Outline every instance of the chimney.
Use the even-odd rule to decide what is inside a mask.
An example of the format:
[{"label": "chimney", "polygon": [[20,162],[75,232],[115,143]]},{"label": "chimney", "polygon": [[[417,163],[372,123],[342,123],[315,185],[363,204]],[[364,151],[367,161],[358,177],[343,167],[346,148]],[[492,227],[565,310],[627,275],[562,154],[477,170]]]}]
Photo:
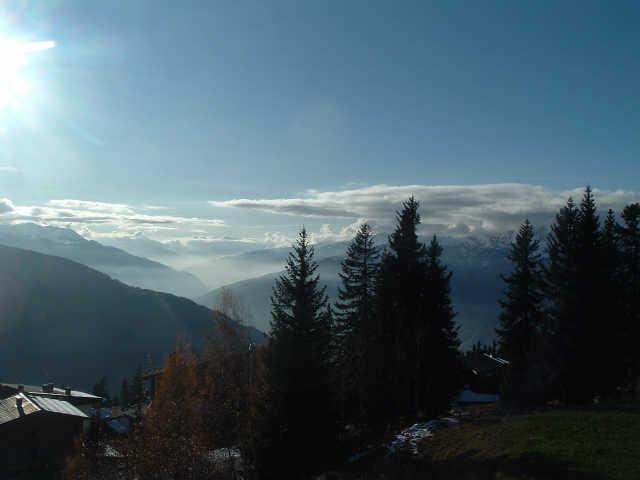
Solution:
[{"label": "chimney", "polygon": [[17,409],[21,409],[22,408],[23,398],[19,397],[16,397],[15,400]]},{"label": "chimney", "polygon": [[18,391],[20,392],[24,392],[24,385],[20,384],[18,386]]},{"label": "chimney", "polygon": [[42,392],[45,393],[53,393],[53,387],[54,387],[53,383],[42,384]]},{"label": "chimney", "polygon": [[70,397],[71,395],[71,388],[67,387],[65,387],[65,396]]}]

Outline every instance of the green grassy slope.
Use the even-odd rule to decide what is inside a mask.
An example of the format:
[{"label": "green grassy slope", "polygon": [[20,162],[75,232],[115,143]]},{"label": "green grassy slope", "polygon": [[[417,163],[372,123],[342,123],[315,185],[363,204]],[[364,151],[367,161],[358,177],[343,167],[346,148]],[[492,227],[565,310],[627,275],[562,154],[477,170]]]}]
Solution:
[{"label": "green grassy slope", "polygon": [[436,478],[480,478],[509,480],[570,478],[575,479],[599,479],[632,480],[640,479],[640,413],[636,410],[599,410],[556,410],[525,415],[501,416],[490,416],[470,423],[440,431],[424,445],[436,472],[440,473]]}]

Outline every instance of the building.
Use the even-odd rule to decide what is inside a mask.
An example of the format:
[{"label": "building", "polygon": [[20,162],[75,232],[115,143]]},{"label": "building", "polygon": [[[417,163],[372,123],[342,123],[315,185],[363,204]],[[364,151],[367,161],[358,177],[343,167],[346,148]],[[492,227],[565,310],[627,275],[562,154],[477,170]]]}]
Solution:
[{"label": "building", "polygon": [[22,392],[8,396],[0,401],[0,478],[6,479],[55,478],[64,466],[64,459],[71,451],[74,440],[82,431],[84,421],[89,417],[68,401]]},{"label": "building", "polygon": [[93,409],[102,403],[101,397],[66,387],[58,387],[51,383],[38,386],[21,384],[0,383],[0,479],[60,478],[59,473],[63,467],[65,458],[72,448],[75,439],[89,424],[89,415]]},{"label": "building", "polygon": [[19,384],[0,383],[0,400],[19,393],[25,393],[29,395],[34,395],[45,398],[63,400],[75,406],[88,416],[92,409],[99,406],[103,400],[101,397],[85,392],[74,390],[68,387],[58,387],[51,383],[44,384],[39,386]]}]

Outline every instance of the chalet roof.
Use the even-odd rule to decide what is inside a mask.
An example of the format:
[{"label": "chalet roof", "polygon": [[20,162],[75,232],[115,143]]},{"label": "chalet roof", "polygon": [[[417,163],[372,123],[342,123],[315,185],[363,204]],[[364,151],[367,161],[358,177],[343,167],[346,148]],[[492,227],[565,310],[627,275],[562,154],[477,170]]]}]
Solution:
[{"label": "chalet roof", "polygon": [[[0,401],[0,425],[32,415],[41,412],[46,412],[82,418],[88,418],[85,414],[67,401],[20,393],[4,399]],[[20,399],[22,403],[18,406]]]},{"label": "chalet roof", "polygon": [[[37,405],[31,402],[22,394],[18,394],[7,398],[0,401],[0,425],[4,424],[30,414],[40,411]],[[16,402],[16,398],[23,398],[22,409],[18,409]]]},{"label": "chalet roof", "polygon": [[[67,397],[65,388],[55,386],[51,386],[51,391],[46,391],[43,385],[29,385],[6,383],[0,383],[0,390],[5,389],[12,390],[17,393],[20,392],[53,398],[62,397]],[[77,400],[95,401],[99,401],[103,399],[98,396],[85,392],[74,390],[70,390],[70,396]]]},{"label": "chalet roof", "polygon": [[57,413],[85,418],[87,418],[87,415],[70,403],[66,401],[40,396],[31,395],[27,397],[38,406],[41,410],[53,413]]}]

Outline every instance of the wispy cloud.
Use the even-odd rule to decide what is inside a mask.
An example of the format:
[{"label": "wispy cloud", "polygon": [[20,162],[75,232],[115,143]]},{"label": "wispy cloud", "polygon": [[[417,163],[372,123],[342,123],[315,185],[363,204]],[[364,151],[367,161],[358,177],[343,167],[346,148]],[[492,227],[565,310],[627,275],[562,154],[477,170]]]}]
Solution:
[{"label": "wispy cloud", "polygon": [[184,234],[184,230],[217,228],[226,226],[222,220],[216,219],[159,214],[154,214],[160,207],[137,206],[125,204],[71,199],[54,199],[42,205],[16,205],[7,199],[0,199],[0,213],[4,213],[3,220],[13,222],[23,222],[27,221],[58,226],[70,227],[89,236],[109,235],[114,236],[131,234],[142,231],[155,232],[162,230],[173,230],[179,236]]},{"label": "wispy cloud", "polygon": [[20,170],[16,167],[11,165],[0,165],[0,172],[18,173],[19,171]]},{"label": "wispy cloud", "polygon": [[[239,208],[293,216],[344,219],[368,218],[386,227],[393,222],[395,213],[403,201],[412,195],[421,202],[421,214],[424,227],[432,231],[455,235],[499,232],[515,229],[526,217],[538,224],[548,223],[554,214],[566,201],[569,196],[580,199],[582,188],[562,191],[552,191],[541,186],[509,183],[510,184],[452,185],[433,186],[429,185],[407,185],[403,186],[379,185],[334,191],[309,190],[302,197],[269,199],[233,199],[225,201],[210,201],[214,207]],[[620,190],[613,191],[594,189],[600,208],[619,210],[628,203],[640,201],[640,193]]]}]

